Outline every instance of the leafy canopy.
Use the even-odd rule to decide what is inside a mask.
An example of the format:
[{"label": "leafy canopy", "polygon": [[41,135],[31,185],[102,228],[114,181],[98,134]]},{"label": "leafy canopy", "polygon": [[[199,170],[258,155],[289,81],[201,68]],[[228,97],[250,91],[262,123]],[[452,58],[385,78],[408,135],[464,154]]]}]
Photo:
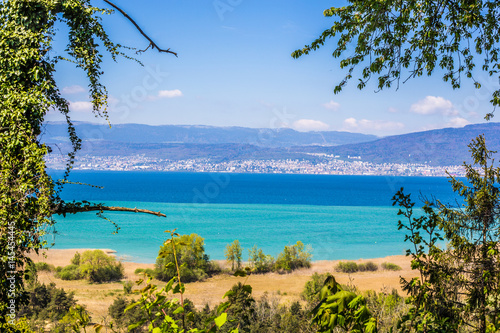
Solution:
[{"label": "leafy canopy", "polygon": [[[462,197],[464,203],[458,207],[450,207],[440,202],[426,204],[423,208],[424,215],[415,217],[413,211],[414,204],[408,195],[398,192],[394,198],[394,203],[401,207],[399,213],[407,222],[399,221],[399,228],[407,230],[406,239],[413,244],[413,248],[406,253],[412,257],[412,267],[420,272],[420,277],[409,281],[402,279],[403,287],[410,295],[409,301],[415,306],[405,318],[404,331],[418,331],[432,329],[448,332],[462,331],[469,328],[476,332],[498,331],[500,327],[500,255],[499,251],[500,239],[500,168],[494,166],[491,157],[494,152],[487,149],[484,137],[480,136],[469,145],[474,164],[465,164],[467,182],[452,177],[450,181],[454,191]],[[440,245],[442,240],[446,241],[448,248],[444,250]]]},{"label": "leafy canopy", "polygon": [[[396,82],[397,87],[401,81],[425,75],[430,75],[439,67],[443,72],[443,79],[451,84],[453,88],[460,88],[462,75],[473,80],[476,89],[482,85],[473,78],[476,64],[481,64],[480,69],[492,77],[498,77],[500,26],[497,21],[500,14],[500,3],[496,1],[457,1],[426,1],[422,0],[402,1],[397,0],[381,1],[348,0],[348,5],[341,7],[333,7],[324,11],[324,15],[335,19],[331,28],[327,29],[309,45],[292,53],[293,58],[298,58],[322,47],[328,39],[334,38],[335,48],[332,54],[334,58],[340,58],[340,67],[348,70],[344,78],[334,89],[335,93],[339,93],[353,76],[358,76],[358,88],[362,89],[371,78],[376,77],[378,89],[389,88]],[[495,107],[500,105],[500,89],[492,93],[491,102]],[[355,68],[360,68],[359,75],[354,72]],[[490,112],[486,118],[492,117]]]}]

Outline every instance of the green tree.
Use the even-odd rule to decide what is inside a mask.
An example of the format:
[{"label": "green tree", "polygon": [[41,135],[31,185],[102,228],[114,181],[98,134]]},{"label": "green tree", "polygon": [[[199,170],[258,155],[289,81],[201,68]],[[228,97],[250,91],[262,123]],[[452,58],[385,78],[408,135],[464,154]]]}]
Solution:
[{"label": "green tree", "polygon": [[82,276],[92,282],[105,282],[119,280],[123,277],[124,270],[123,265],[114,258],[106,254],[101,250],[94,250],[92,251],[85,251],[81,256],[79,260],[80,264],[78,268],[81,275]]},{"label": "green tree", "polygon": [[289,246],[285,246],[284,250],[279,254],[275,265],[278,270],[290,271],[301,268],[308,268],[311,266],[311,262],[312,254],[310,253],[312,250],[309,245],[306,247],[301,241],[297,241],[296,245]]},{"label": "green tree", "polygon": [[155,268],[155,277],[163,281],[168,281],[176,275],[176,268],[174,264],[177,262],[180,267],[180,277],[184,282],[188,282],[202,280],[207,277],[207,273],[211,273],[211,268],[208,255],[205,254],[204,245],[204,239],[200,236],[196,234],[184,235],[174,239],[176,251],[175,256],[170,242],[166,243],[160,247],[159,254]]},{"label": "green tree", "polygon": [[242,254],[243,249],[240,245],[239,240],[236,240],[232,243],[227,245],[225,251],[225,256],[227,261],[231,263],[232,270],[234,271],[235,269],[235,261],[236,263],[236,268],[239,269],[241,268]]},{"label": "green tree", "polygon": [[[24,266],[30,262],[26,254],[32,251],[37,252],[44,247],[43,230],[53,224],[52,215],[94,210],[99,213],[109,208],[102,205],[91,204],[87,202],[75,203],[64,202],[59,196],[59,192],[66,181],[80,143],[71,121],[68,103],[61,95],[54,78],[57,62],[68,59],[86,74],[89,80],[89,93],[95,115],[106,117],[107,92],[100,80],[102,72],[102,51],[109,53],[113,59],[123,54],[120,45],[112,43],[101,24],[101,15],[111,11],[92,6],[89,0],[5,0],[0,2],[0,93],[0,190],[0,324],[13,320],[12,309],[6,309],[12,300],[18,307],[28,298],[23,289]],[[74,150],[68,154],[67,170],[62,180],[56,182],[46,173],[44,158],[52,150],[40,141],[41,127],[48,109],[59,111],[66,117],[69,138]],[[51,49],[55,34],[60,31],[68,31],[67,56],[53,56]],[[160,49],[144,34],[150,42],[150,46],[164,52],[174,52]],[[56,29],[55,24],[64,24],[69,29]],[[110,1],[103,1],[116,8]]]},{"label": "green tree", "polygon": [[275,262],[273,256],[264,254],[263,250],[254,245],[249,251],[249,263],[254,272],[259,273],[265,273],[273,270]]},{"label": "green tree", "polygon": [[[443,72],[443,79],[451,83],[453,88],[460,88],[462,76],[471,78],[476,88],[480,88],[481,84],[475,80],[473,75],[477,63],[481,63],[481,70],[493,77],[498,77],[499,61],[499,37],[498,14],[500,7],[499,1],[457,1],[380,1],[370,0],[366,1],[348,0],[348,5],[326,9],[323,15],[334,18],[334,23],[309,45],[292,53],[293,58],[297,58],[323,46],[330,38],[336,43],[332,56],[340,59],[340,67],[347,70],[347,74],[334,89],[335,93],[339,93],[351,78],[358,76],[358,88],[362,89],[371,78],[376,78],[379,89],[390,88],[395,82],[398,87],[400,81],[425,75],[430,75],[439,67]],[[495,107],[500,105],[500,89],[492,93],[491,102]],[[487,119],[493,114],[489,113]]]},{"label": "green tree", "polygon": [[[394,203],[401,207],[399,214],[405,216],[406,223],[399,221],[399,227],[408,230],[406,239],[413,243],[413,249],[407,251],[412,257],[412,267],[420,271],[420,277],[409,281],[403,280],[404,289],[409,292],[414,307],[407,316],[405,326],[408,331],[425,331],[431,328],[452,332],[468,329],[478,332],[496,331],[500,329],[500,256],[499,252],[500,232],[500,192],[498,183],[500,179],[500,168],[494,166],[490,158],[494,152],[488,150],[482,135],[469,144],[474,164],[464,164],[467,181],[463,182],[453,177],[450,180],[453,190],[462,197],[463,203],[457,207],[449,207],[440,202],[428,203],[423,207],[424,215],[417,217],[413,216],[413,203],[408,195],[404,195],[401,190],[394,198]],[[442,249],[439,245],[439,240],[445,240],[448,245],[448,249]]]}]

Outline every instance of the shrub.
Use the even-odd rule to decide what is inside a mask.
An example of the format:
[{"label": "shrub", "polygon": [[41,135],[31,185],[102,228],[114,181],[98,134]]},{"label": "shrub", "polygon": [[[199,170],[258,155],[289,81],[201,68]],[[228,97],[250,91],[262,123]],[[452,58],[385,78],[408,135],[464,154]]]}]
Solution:
[{"label": "shrub", "polygon": [[64,280],[69,280],[86,279],[92,282],[98,282],[96,283],[120,280],[123,276],[123,265],[119,262],[117,263],[115,258],[108,256],[102,250],[86,251],[81,255],[77,252],[72,260],[72,264],[62,268],[58,267],[56,270],[56,276]]},{"label": "shrub", "polygon": [[75,280],[82,279],[83,277],[80,271],[78,266],[72,264],[61,268],[58,272],[57,270],[56,277],[57,277],[63,280]]},{"label": "shrub", "polygon": [[136,270],[135,268],[134,274],[138,275],[144,272],[146,270],[142,268],[137,268]]},{"label": "shrub", "polygon": [[361,271],[377,271],[378,269],[378,265],[370,261],[371,262],[369,262],[358,264],[358,270]]},{"label": "shrub", "polygon": [[107,255],[102,250],[94,250],[92,251],[85,251],[81,256],[79,269],[84,277],[90,281],[99,283],[120,280],[123,276],[124,267],[120,262],[117,263],[115,258]]},{"label": "shrub", "polygon": [[132,282],[128,281],[126,281],[123,285],[124,293],[127,294],[131,294],[133,285]]},{"label": "shrub", "polygon": [[[210,272],[209,256],[204,253],[204,239],[195,233],[190,235],[182,235],[174,240],[177,262],[181,267],[180,272],[182,282],[191,282],[205,279]],[[168,281],[172,278],[177,275],[175,267],[175,260],[171,242],[161,245],[154,273],[154,277],[163,281]]]},{"label": "shrub", "polygon": [[402,268],[399,266],[393,263],[391,263],[385,262],[381,264],[381,265],[384,270],[397,271],[401,270]]},{"label": "shrub", "polygon": [[305,247],[301,241],[298,241],[295,245],[291,246],[285,246],[284,250],[278,256],[275,266],[276,270],[281,270],[289,272],[301,268],[309,268],[311,265],[311,259],[312,255],[310,246]]},{"label": "shrub", "polygon": [[71,260],[71,264],[76,265],[76,266],[80,265],[80,262],[81,256],[79,252],[76,252],[74,256]]},{"label": "shrub", "polygon": [[19,317],[26,317],[32,319],[46,319],[59,320],[63,318],[72,306],[76,305],[73,292],[67,293],[62,289],[56,288],[55,283],[48,284],[50,285],[40,284],[35,285],[28,293],[29,300],[28,304],[20,307]]},{"label": "shrub", "polygon": [[324,285],[325,280],[328,276],[328,273],[320,274],[314,273],[309,281],[307,281],[301,294],[301,298],[310,303],[315,303],[319,302],[319,295],[320,291]]},{"label": "shrub", "polygon": [[[118,327],[119,328],[126,329],[130,325],[141,321],[147,319],[146,313],[145,313],[138,307],[133,307],[125,312],[126,307],[133,303],[133,301],[128,301],[121,297],[114,300],[113,304],[108,308],[108,312],[110,316]],[[142,332],[142,326],[139,326],[138,328],[128,331],[129,332]]]},{"label": "shrub", "polygon": [[353,273],[358,271],[358,265],[354,262],[351,261],[347,262],[341,262],[343,261],[339,262],[335,269],[337,272],[348,273]]},{"label": "shrub", "polygon": [[36,271],[45,271],[50,272],[55,270],[55,269],[54,265],[49,265],[48,263],[42,262],[36,262],[35,265]]},{"label": "shrub", "polygon": [[259,273],[264,273],[274,270],[275,262],[273,257],[269,255],[264,254],[263,250],[256,247],[258,246],[256,245],[249,250],[249,262],[252,272]]}]

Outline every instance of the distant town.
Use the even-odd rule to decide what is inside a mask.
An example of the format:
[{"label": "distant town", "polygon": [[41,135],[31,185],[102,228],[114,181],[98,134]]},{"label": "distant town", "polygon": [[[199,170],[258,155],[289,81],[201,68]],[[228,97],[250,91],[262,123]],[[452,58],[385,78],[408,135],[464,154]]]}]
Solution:
[{"label": "distant town", "polygon": [[[192,172],[218,172],[241,173],[272,173],[295,174],[321,174],[344,175],[380,175],[403,176],[448,176],[447,172],[454,176],[463,177],[465,173],[464,167],[459,165],[443,166],[431,166],[423,164],[415,164],[389,163],[377,164],[361,161],[359,156],[349,157],[349,160],[342,160],[335,156],[323,154],[318,154],[321,158],[321,162],[295,159],[272,160],[237,160],[217,162],[204,158],[198,159],[172,160],[148,157],[143,155],[127,156],[95,156],[87,155],[78,157],[74,166],[74,170],[137,171]],[[47,159],[47,166],[52,169],[65,169],[66,157],[61,155],[50,155]]]}]

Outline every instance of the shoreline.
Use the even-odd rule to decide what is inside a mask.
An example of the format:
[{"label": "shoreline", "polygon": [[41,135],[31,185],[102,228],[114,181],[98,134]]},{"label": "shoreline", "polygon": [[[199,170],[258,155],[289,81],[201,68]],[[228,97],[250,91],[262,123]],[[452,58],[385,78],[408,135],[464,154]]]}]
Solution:
[{"label": "shoreline", "polygon": [[[410,258],[403,255],[395,255],[386,257],[371,259],[343,260],[320,260],[311,262],[311,268],[301,269],[285,274],[274,273],[258,274],[251,274],[246,277],[238,277],[225,273],[217,275],[200,282],[186,283],[186,292],[184,296],[192,301],[196,307],[201,309],[207,304],[214,306],[221,302],[225,293],[236,283],[241,282],[252,286],[252,294],[254,298],[259,299],[265,295],[276,297],[283,303],[288,303],[301,300],[300,296],[306,283],[314,273],[331,273],[340,284],[356,286],[360,292],[371,290],[378,292],[390,293],[394,288],[403,296],[400,283],[401,276],[408,279],[418,276],[417,272],[410,269]],[[121,261],[124,268],[125,277],[121,281],[98,284],[92,284],[84,280],[67,281],[56,278],[53,272],[41,271],[38,275],[38,282],[47,284],[55,283],[58,288],[62,288],[68,292],[74,292],[76,300],[87,308],[92,316],[105,317],[109,307],[117,297],[125,297],[131,299],[136,299],[138,295],[124,295],[123,290],[123,284],[128,281],[132,282],[136,291],[140,288],[133,283],[142,277],[134,273],[137,268],[154,268],[155,264],[148,264],[125,261]],[[87,248],[76,248],[72,249],[51,249],[40,251],[40,255],[30,254],[30,258],[35,262],[45,262],[56,267],[69,265],[71,260],[76,252],[81,253],[86,250],[95,250]],[[359,263],[373,262],[380,267],[377,271],[369,272],[357,272],[351,274],[336,272],[335,267],[339,261],[353,261]],[[403,268],[399,271],[393,271],[383,270],[380,266],[383,262],[391,262]],[[224,260],[216,260],[221,266],[227,268],[231,266]],[[113,256],[117,253],[112,249],[100,249]],[[166,283],[154,279],[153,283],[163,287]]]},{"label": "shoreline", "polygon": [[[125,255],[118,256],[119,252],[113,249],[105,248],[79,248],[57,249],[50,248],[52,249],[43,249],[38,256],[33,253],[28,256],[36,262],[43,261],[43,255],[44,253],[48,254],[49,260],[64,263],[64,265],[68,265],[76,252],[82,253],[82,252],[90,250],[100,250],[109,255],[114,257],[123,264],[146,265],[153,265],[156,263],[148,263],[123,259],[131,256]],[[402,257],[410,259],[404,255],[400,254],[395,255],[391,255],[383,257],[348,259],[335,259],[327,260],[329,259],[311,260],[311,265],[323,265],[329,263],[334,263],[350,261],[358,263],[372,261],[377,263],[384,259],[396,258],[399,261]],[[227,261],[223,259],[213,259],[209,260],[221,264]],[[242,261],[242,264],[246,264],[248,261]]]}]

